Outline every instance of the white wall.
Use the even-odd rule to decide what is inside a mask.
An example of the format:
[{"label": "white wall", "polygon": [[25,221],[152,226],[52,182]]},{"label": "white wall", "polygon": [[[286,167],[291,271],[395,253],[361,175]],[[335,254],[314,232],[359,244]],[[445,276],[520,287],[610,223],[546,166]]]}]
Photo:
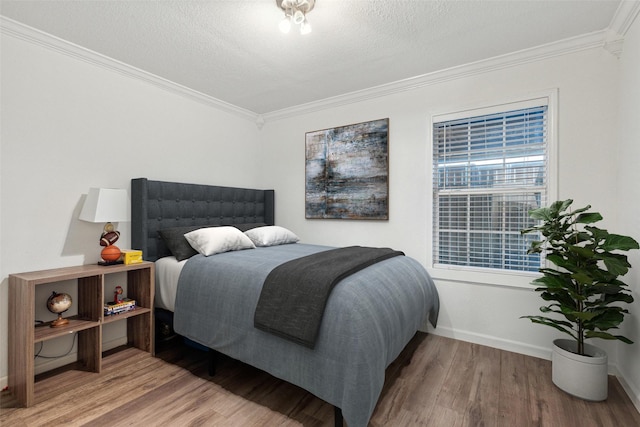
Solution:
[{"label": "white wall", "polygon": [[[430,267],[432,212],[430,119],[434,115],[521,98],[558,88],[559,198],[574,198],[576,208],[590,204],[606,218],[601,225],[622,233],[628,231],[614,220],[619,210],[616,197],[616,131],[618,104],[618,59],[603,49],[595,48],[576,53],[483,73],[321,111],[268,122],[262,132],[269,149],[264,156],[265,165],[273,165],[264,184],[277,189],[276,217],[278,223],[294,230],[304,241],[338,246],[353,244],[389,246],[402,250]],[[304,220],[304,158],[305,132],[386,117],[390,119],[390,218],[388,222],[335,220]],[[519,319],[521,315],[536,314],[542,301],[532,287],[518,288],[454,281],[436,280],[442,303],[439,324],[435,333],[542,357],[549,358],[552,338],[560,336],[554,330]],[[600,340],[596,343],[609,351],[615,372],[618,345]],[[640,197],[625,199],[624,207],[640,208]],[[627,160],[630,170],[639,158],[632,156]],[[638,183],[636,165],[634,171],[633,186]],[[630,333],[639,342],[638,328]],[[514,283],[521,283],[523,278],[515,278]]]},{"label": "white wall", "polygon": [[[134,177],[239,186],[259,187],[261,172],[258,151],[259,131],[251,121],[131,78],[35,44],[3,34],[1,48],[1,169],[0,344],[0,379],[7,379],[7,276],[12,273],[96,262],[99,258],[98,238],[103,224],[90,224],[77,219],[84,198],[90,187],[130,188],[130,179]],[[129,223],[121,223],[120,247],[129,248]],[[57,347],[48,345],[44,353],[53,354],[66,349],[67,343],[62,343]]]},{"label": "white wall", "polygon": [[[622,57],[620,61],[620,103],[619,110],[620,142],[617,152],[617,182],[616,205],[618,209],[616,228],[640,241],[640,221],[638,213],[638,206],[640,202],[640,122],[639,118],[640,104],[640,18],[636,18],[635,22],[625,37]],[[619,344],[618,367],[625,381],[623,384],[634,400],[635,405],[640,411],[640,251],[631,251],[628,256],[633,268],[624,280],[632,290],[635,301],[630,308],[630,314],[625,321],[621,332],[634,341],[633,345]]]}]

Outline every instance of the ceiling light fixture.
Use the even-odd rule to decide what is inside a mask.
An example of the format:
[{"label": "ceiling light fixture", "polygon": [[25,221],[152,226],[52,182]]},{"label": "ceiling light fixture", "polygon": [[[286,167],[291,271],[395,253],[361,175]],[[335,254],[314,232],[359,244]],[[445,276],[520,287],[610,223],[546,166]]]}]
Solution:
[{"label": "ceiling light fixture", "polygon": [[287,34],[290,31],[292,22],[293,23],[300,26],[300,34],[307,34],[311,32],[311,26],[307,19],[306,15],[314,8],[316,0],[276,0],[277,6],[284,11],[285,16],[279,25],[280,31]]}]

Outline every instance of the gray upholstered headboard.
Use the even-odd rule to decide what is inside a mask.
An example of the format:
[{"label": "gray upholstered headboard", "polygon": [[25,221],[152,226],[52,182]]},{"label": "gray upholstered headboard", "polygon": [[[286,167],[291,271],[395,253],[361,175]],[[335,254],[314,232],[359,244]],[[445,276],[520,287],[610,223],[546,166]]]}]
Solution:
[{"label": "gray upholstered headboard", "polygon": [[147,178],[137,178],[131,180],[131,249],[143,250],[143,259],[151,261],[170,254],[164,243],[158,234],[158,230],[172,227],[196,225],[228,225],[254,223],[262,223],[274,226],[274,190],[251,189],[148,180]]}]

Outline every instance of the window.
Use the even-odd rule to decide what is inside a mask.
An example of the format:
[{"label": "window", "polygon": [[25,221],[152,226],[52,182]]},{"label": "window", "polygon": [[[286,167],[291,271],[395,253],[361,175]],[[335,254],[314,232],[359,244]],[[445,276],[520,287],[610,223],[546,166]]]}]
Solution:
[{"label": "window", "polygon": [[527,212],[547,204],[548,190],[548,102],[545,98],[520,104],[510,104],[506,107],[487,110],[438,117],[433,122],[433,177],[434,237],[433,260],[434,266],[445,266],[462,269],[470,267],[525,272],[539,270],[543,261],[539,254],[527,255],[531,241],[541,239],[533,234],[521,235],[519,230],[534,225]]}]

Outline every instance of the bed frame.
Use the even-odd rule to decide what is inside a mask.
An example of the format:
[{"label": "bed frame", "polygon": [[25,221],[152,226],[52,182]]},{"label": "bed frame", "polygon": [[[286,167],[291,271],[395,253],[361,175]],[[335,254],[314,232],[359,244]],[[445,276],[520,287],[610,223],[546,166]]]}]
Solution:
[{"label": "bed frame", "polygon": [[[258,224],[275,225],[274,204],[274,190],[263,190],[150,180],[146,178],[136,178],[131,180],[131,247],[143,251],[143,258],[150,262],[171,254],[157,232],[165,228],[195,225],[212,225]],[[343,426],[342,410],[334,405],[334,426]],[[214,375],[215,369],[216,351],[209,351],[209,374]]]}]

